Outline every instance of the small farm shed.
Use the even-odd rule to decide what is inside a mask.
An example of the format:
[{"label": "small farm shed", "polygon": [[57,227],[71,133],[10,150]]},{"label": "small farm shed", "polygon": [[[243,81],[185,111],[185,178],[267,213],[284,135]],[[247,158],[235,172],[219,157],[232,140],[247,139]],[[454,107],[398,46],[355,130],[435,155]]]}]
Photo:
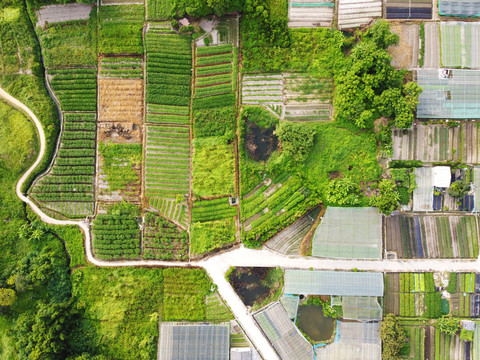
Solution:
[{"label": "small farm shed", "polygon": [[433,168],[433,186],[439,188],[447,188],[450,186],[451,182],[451,174],[450,167],[446,166],[437,166]]},{"label": "small farm shed", "polygon": [[160,331],[158,353],[158,360],[202,360],[206,359],[213,360],[229,360],[230,352],[230,328],[229,324],[215,324],[217,325],[202,323],[203,324],[166,322],[160,324]]},{"label": "small farm shed", "polygon": [[439,0],[438,4],[439,8],[439,14],[445,16],[473,17],[477,17],[480,16],[480,1],[476,0]]},{"label": "small farm shed", "polygon": [[419,97],[419,104],[417,107],[417,118],[423,118],[462,119],[476,119],[480,118],[480,71],[456,69],[451,70],[441,69],[419,69],[417,72],[417,80],[418,84],[423,90]]},{"label": "small farm shed", "polygon": [[386,19],[432,19],[432,2],[428,0],[418,0],[414,2],[410,0],[386,0]]},{"label": "small farm shed", "polygon": [[344,296],[369,296],[382,297],[384,290],[383,273],[363,272],[323,271],[297,270],[287,269],[285,272],[285,293],[290,294],[321,295]]},{"label": "small farm shed", "polygon": [[480,23],[470,22],[440,22],[441,54],[441,66],[446,67],[480,68]]},{"label": "small farm shed", "polygon": [[381,356],[380,324],[378,322],[362,323],[344,322],[338,321],[338,336],[333,343],[323,347],[316,348],[316,360],[380,360]]},{"label": "small farm shed", "polygon": [[330,27],[334,18],[334,11],[335,1],[331,0],[289,0],[288,13],[289,21],[288,26],[292,28],[307,27]]},{"label": "small farm shed", "polygon": [[282,360],[314,360],[313,348],[309,342],[303,337],[297,327],[293,324],[284,308],[279,302],[275,302],[254,315],[254,317],[267,337],[270,341]]},{"label": "small farm shed", "polygon": [[369,207],[361,208],[329,207],[321,223],[316,230],[314,236],[312,244],[312,255],[320,257],[331,258],[370,259],[381,259],[382,253],[382,217],[377,208]]},{"label": "small farm shed", "polygon": [[433,168],[429,167],[424,167],[420,168],[415,168],[415,179],[417,186],[413,192],[413,211],[432,211],[433,209],[434,190],[433,181]]},{"label": "small farm shed", "polygon": [[369,23],[374,19],[382,16],[382,1],[374,0],[338,0],[338,25],[340,29],[344,29],[355,28]]}]

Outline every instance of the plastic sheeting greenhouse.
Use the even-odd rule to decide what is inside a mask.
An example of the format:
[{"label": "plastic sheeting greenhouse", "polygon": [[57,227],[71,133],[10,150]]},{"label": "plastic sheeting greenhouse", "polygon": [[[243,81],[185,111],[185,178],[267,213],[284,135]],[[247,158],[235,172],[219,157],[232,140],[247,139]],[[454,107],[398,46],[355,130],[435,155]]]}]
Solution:
[{"label": "plastic sheeting greenhouse", "polygon": [[475,167],[473,168],[474,186],[474,191],[475,189],[474,196],[474,212],[480,212],[480,167]]},{"label": "plastic sheeting greenhouse", "polygon": [[213,360],[228,360],[230,352],[230,328],[228,324],[213,325],[207,324],[175,323],[161,323],[158,356],[158,360],[202,360],[206,359]]},{"label": "plastic sheeting greenhouse", "polygon": [[316,360],[381,360],[381,343],[379,335],[380,328],[380,324],[376,322],[370,323],[363,323],[341,322],[338,322],[338,331],[339,335],[333,344],[328,345],[324,347],[318,347],[316,350]]},{"label": "plastic sheeting greenhouse", "polygon": [[381,320],[383,312],[381,307],[378,301],[377,297],[361,297],[343,296],[342,301],[343,319],[363,321]]},{"label": "plastic sheeting greenhouse", "polygon": [[419,97],[419,104],[417,108],[417,118],[464,119],[476,119],[480,118],[480,71],[474,70],[465,70],[455,69],[451,70],[441,69],[419,69],[417,72],[417,82],[423,91]]},{"label": "plastic sheeting greenhouse", "polygon": [[382,297],[384,290],[383,273],[363,272],[323,271],[297,270],[287,269],[285,272],[285,293],[290,294],[321,295],[346,296],[373,296]]},{"label": "plastic sheeting greenhouse", "polygon": [[434,197],[433,174],[433,167],[423,167],[421,168],[415,168],[415,175],[416,187],[413,192],[413,211],[433,211]]},{"label": "plastic sheeting greenhouse", "polygon": [[440,22],[441,44],[441,60],[442,66],[447,67],[478,68],[480,67],[480,23],[462,22]]},{"label": "plastic sheeting greenhouse", "polygon": [[279,302],[276,302],[254,315],[254,317],[270,341],[282,360],[313,360],[314,356],[313,352],[313,348],[307,340],[301,335],[299,331],[290,319],[287,313],[283,307]]},{"label": "plastic sheeting greenhouse", "polygon": [[321,223],[316,230],[314,236],[312,244],[312,255],[320,257],[335,258],[368,259],[381,259],[382,253],[382,215],[378,212],[377,208],[351,208],[329,207]]},{"label": "plastic sheeting greenhouse", "polygon": [[480,16],[480,0],[439,0],[438,4],[439,8],[439,14],[446,16],[472,17],[476,17]]}]

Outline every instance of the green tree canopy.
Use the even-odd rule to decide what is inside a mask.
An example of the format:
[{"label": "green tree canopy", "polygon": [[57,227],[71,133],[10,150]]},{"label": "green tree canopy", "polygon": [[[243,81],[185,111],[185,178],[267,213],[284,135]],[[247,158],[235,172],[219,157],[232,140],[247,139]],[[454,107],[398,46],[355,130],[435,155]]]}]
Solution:
[{"label": "green tree canopy", "polygon": [[0,288],[0,306],[12,306],[16,299],[16,294],[14,290],[5,288]]},{"label": "green tree canopy", "polygon": [[455,335],[460,329],[460,322],[458,318],[456,318],[449,316],[442,316],[444,317],[440,318],[436,321],[434,326],[440,331],[448,335]]},{"label": "green tree canopy", "polygon": [[392,57],[388,54],[387,47],[398,42],[398,35],[390,33],[390,24],[382,20],[378,20],[372,27],[359,35],[360,41],[353,47],[350,55],[347,59],[347,65],[338,71],[335,81],[336,86],[335,99],[335,115],[337,120],[344,122],[352,122],[360,129],[373,128],[373,122],[381,116],[393,119],[396,127],[407,128],[412,125],[414,118],[414,113],[421,90],[416,83],[403,84],[405,72],[396,70],[391,64]]},{"label": "green tree canopy", "polygon": [[468,184],[464,181],[462,180],[458,180],[454,182],[453,182],[449,188],[448,187],[447,193],[451,196],[457,199],[460,199],[467,195],[470,190],[470,184]]},{"label": "green tree canopy", "polygon": [[304,161],[309,152],[313,146],[316,133],[316,129],[306,124],[290,122],[281,122],[276,128],[275,133],[280,141],[281,143],[283,153],[285,156],[293,158],[293,160],[300,162]]},{"label": "green tree canopy", "polygon": [[389,179],[382,179],[379,184],[379,193],[376,197],[372,198],[373,205],[378,207],[379,211],[387,215],[396,210],[397,210],[400,197],[396,185],[394,181]]},{"label": "green tree canopy", "polygon": [[357,185],[350,176],[343,176],[343,177],[334,179],[329,182],[325,195],[326,200],[328,204],[342,206],[356,206],[360,205],[361,199]]},{"label": "green tree canopy", "polygon": [[400,351],[404,346],[406,341],[406,335],[404,330],[401,326],[397,318],[392,314],[387,314],[382,322],[380,335],[382,342],[382,360],[401,360]]}]

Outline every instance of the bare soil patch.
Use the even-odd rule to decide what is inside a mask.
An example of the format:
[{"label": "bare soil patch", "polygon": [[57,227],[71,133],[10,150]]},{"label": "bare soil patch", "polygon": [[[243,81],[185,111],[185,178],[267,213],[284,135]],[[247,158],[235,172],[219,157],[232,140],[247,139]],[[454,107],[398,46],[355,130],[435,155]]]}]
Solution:
[{"label": "bare soil patch", "polygon": [[99,102],[98,115],[99,122],[128,122],[141,124],[143,119],[143,79],[98,79]]},{"label": "bare soil patch", "polygon": [[61,22],[88,19],[91,11],[94,5],[90,5],[75,3],[71,4],[61,5],[53,5],[43,6],[37,11],[38,19],[37,26],[45,26],[50,23],[54,23]]},{"label": "bare soil patch", "polygon": [[389,54],[393,56],[392,65],[398,69],[412,69],[418,67],[419,55],[419,24],[392,24],[391,29],[392,33],[398,34],[400,39],[397,46],[390,46],[388,49]]}]

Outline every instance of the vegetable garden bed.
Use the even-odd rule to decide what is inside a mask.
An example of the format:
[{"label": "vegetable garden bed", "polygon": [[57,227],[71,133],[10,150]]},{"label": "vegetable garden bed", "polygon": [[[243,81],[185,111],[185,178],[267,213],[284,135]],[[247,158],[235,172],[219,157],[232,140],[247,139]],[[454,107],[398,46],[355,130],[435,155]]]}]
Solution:
[{"label": "vegetable garden bed", "polygon": [[478,244],[477,221],[474,216],[415,216],[399,215],[385,218],[386,251],[396,251],[398,258],[476,258],[478,255]]}]

